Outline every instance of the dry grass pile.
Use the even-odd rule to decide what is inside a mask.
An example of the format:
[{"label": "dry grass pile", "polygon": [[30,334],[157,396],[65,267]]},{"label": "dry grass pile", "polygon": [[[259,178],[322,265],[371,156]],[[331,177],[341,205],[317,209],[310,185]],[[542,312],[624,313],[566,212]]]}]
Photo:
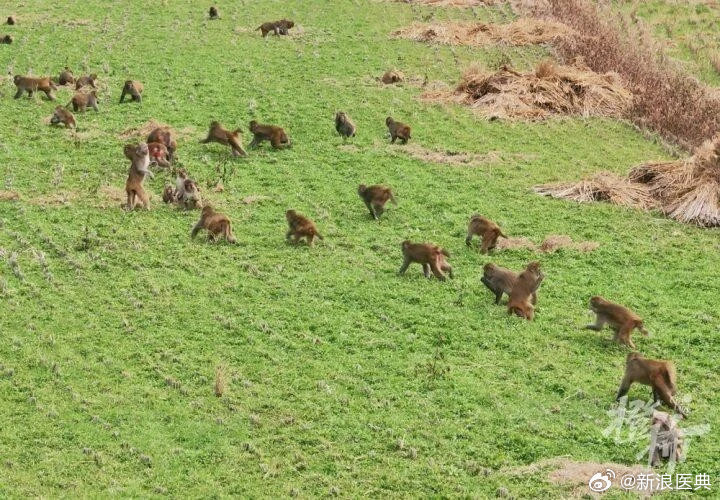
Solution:
[{"label": "dry grass pile", "polygon": [[557,65],[549,61],[540,62],[534,73],[520,73],[505,65],[495,72],[487,72],[474,67],[466,71],[455,91],[450,95],[440,92],[426,92],[422,97],[429,100],[448,100],[471,106],[491,119],[502,118],[514,118],[530,120],[541,120],[553,115],[609,116],[623,116],[632,102],[632,94],[625,89],[618,75],[614,73],[599,74],[590,70],[580,61],[571,66]]},{"label": "dry grass pile", "polygon": [[564,198],[583,203],[598,201],[603,201],[623,206],[645,209],[645,210],[653,208],[657,205],[648,187],[642,184],[636,183],[612,173],[608,172],[600,172],[592,177],[576,182],[567,182],[538,186],[533,189],[538,193],[556,198]]},{"label": "dry grass pile", "polygon": [[566,235],[548,235],[539,246],[526,237],[520,237],[500,238],[497,243],[497,250],[510,250],[525,249],[536,252],[547,253],[552,253],[561,249],[569,249],[581,252],[590,252],[599,248],[600,244],[594,241],[584,241],[576,242],[570,237]]},{"label": "dry grass pile", "polygon": [[15,201],[20,199],[20,195],[17,192],[9,190],[0,190],[0,201]]},{"label": "dry grass pile", "polygon": [[535,187],[536,192],[558,198],[565,198],[580,202],[601,201],[643,209],[659,208],[669,217],[684,223],[693,224],[703,227],[713,227],[720,226],[720,134],[700,145],[693,156],[686,159],[672,162],[652,162],[639,165],[632,170],[626,179],[607,172],[597,174],[591,178],[572,183],[561,183]]},{"label": "dry grass pile", "polygon": [[443,23],[422,24],[418,23],[396,31],[390,35],[395,38],[411,39],[415,41],[450,45],[459,45],[482,46],[502,43],[515,46],[549,43],[559,37],[569,36],[573,33],[571,29],[559,22],[528,18],[522,18],[507,24],[463,23]]}]

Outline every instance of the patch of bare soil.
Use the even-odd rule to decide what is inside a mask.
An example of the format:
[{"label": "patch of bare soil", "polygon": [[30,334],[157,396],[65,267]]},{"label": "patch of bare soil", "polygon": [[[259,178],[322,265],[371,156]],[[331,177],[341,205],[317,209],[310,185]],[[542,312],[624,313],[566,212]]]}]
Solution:
[{"label": "patch of bare soil", "polygon": [[509,153],[498,151],[490,151],[483,153],[476,153],[452,151],[447,150],[443,151],[431,150],[415,144],[408,144],[402,148],[402,152],[406,153],[415,158],[425,162],[459,166],[477,167],[482,166],[501,163],[505,161],[518,159],[525,160],[531,159],[532,155]]},{"label": "patch of bare soil", "polygon": [[9,190],[0,190],[0,201],[12,201],[19,200],[21,196],[17,192]]},{"label": "patch of bare soil", "polygon": [[497,250],[506,250],[525,249],[545,253],[552,253],[561,249],[568,249],[583,252],[590,252],[599,248],[600,244],[594,241],[583,241],[577,242],[573,241],[571,237],[566,235],[548,235],[539,246],[526,237],[520,237],[500,238],[497,242]]},{"label": "patch of bare soil", "polygon": [[561,37],[569,37],[575,34],[573,30],[565,25],[557,22],[530,18],[522,18],[507,24],[463,23],[456,22],[434,23],[417,23],[405,28],[394,31],[390,36],[394,38],[408,39],[420,42],[450,45],[484,46],[498,44],[518,46],[549,43]]}]

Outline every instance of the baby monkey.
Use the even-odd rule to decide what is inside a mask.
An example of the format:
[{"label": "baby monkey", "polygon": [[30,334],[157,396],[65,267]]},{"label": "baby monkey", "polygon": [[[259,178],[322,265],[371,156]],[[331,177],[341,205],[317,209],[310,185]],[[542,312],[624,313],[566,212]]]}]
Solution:
[{"label": "baby monkey", "polygon": [[194,238],[201,229],[206,229],[208,232],[208,237],[213,243],[219,238],[224,237],[228,243],[236,243],[236,239],[232,233],[231,221],[226,215],[215,211],[210,205],[206,205],[202,210],[200,219],[193,228],[191,232],[191,238]]},{"label": "baby monkey", "polygon": [[614,340],[635,349],[635,346],[630,337],[632,331],[637,328],[646,337],[649,333],[644,327],[643,321],[639,316],[629,309],[621,305],[609,301],[599,296],[595,296],[590,299],[590,308],[596,315],[596,319],[594,324],[587,325],[585,328],[600,332],[606,323],[615,331]]},{"label": "baby monkey", "polygon": [[211,6],[209,9],[209,19],[212,20],[216,20],[220,18],[218,10],[215,6]]},{"label": "baby monkey", "polygon": [[358,187],[358,193],[368,209],[372,217],[377,221],[384,211],[385,204],[390,200],[395,206],[397,203],[390,188],[382,185],[377,185],[367,186],[361,183]]},{"label": "baby monkey", "polygon": [[317,237],[321,240],[325,239],[323,237],[318,231],[313,221],[294,210],[287,210],[285,215],[289,227],[286,236],[286,240],[290,240],[291,236],[293,238],[292,243],[297,244],[301,238],[305,238],[308,246],[313,247],[314,238]]}]

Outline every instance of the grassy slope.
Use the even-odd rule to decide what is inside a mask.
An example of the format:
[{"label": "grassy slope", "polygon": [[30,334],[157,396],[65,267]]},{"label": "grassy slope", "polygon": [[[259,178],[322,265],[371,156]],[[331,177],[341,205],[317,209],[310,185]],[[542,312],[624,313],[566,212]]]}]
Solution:
[{"label": "grassy slope", "polygon": [[[528,190],[535,183],[578,177],[603,169],[626,171],[633,163],[664,156],[661,149],[625,125],[606,120],[566,120],[534,125],[483,122],[464,109],[422,105],[413,86],[382,88],[369,79],[390,67],[451,82],[470,61],[492,63],[507,55],[521,67],[542,56],[542,50],[453,50],[387,40],[387,32],[414,19],[410,6],[369,2],[296,0],[218,3],[224,19],[206,24],[201,6],[189,1],[136,3],[122,11],[84,2],[27,2],[16,10],[23,23],[11,29],[18,43],[0,50],[0,67],[19,73],[55,74],[63,65],[97,71],[110,89],[102,92],[101,113],[79,116],[80,137],[43,125],[53,106],[41,99],[13,101],[9,79],[1,87],[0,166],[4,188],[21,192],[24,201],[0,204],[2,263],[0,267],[0,364],[0,493],[22,495],[96,494],[286,494],[296,487],[302,495],[326,494],[335,486],[342,495],[491,494],[504,485],[515,495],[561,494],[538,473],[514,476],[507,469],[564,454],[579,460],[634,462],[636,447],[618,446],[601,435],[627,350],[609,342],[610,333],[583,332],[588,297],[600,293],[631,306],[644,316],[653,336],[636,340],[645,355],[676,359],[682,392],[694,397],[692,424],[720,425],[718,406],[718,232],[686,227],[655,216],[604,205],[582,206],[538,197]],[[183,213],[157,203],[168,173],[148,183],[156,200],[152,212],[125,213],[96,190],[101,184],[122,187],[127,168],[118,133],[152,118],[191,130],[180,143],[181,161],[204,186],[213,185],[223,167],[231,171],[222,195],[205,190],[214,203],[233,217],[239,247],[188,240],[198,213]],[[466,217],[476,210],[498,221],[509,233],[539,240],[552,233],[600,241],[602,248],[588,255],[569,252],[536,256],[527,251],[506,251],[489,258],[463,246]],[[515,269],[539,257],[548,275],[541,291],[537,321],[530,323],[508,317],[479,282],[482,265],[490,260]],[[261,148],[245,160],[230,161],[226,148],[197,144],[211,118],[242,127],[252,118],[285,125],[296,145],[283,153]],[[385,143],[383,118],[389,113],[414,125],[414,142],[428,147],[503,152],[503,161],[477,169],[421,164]],[[417,266],[399,279],[399,242],[405,238],[434,241],[450,249],[457,276],[451,283],[423,279]],[[395,187],[400,204],[378,223],[370,221],[354,191],[359,182],[384,182]],[[285,209],[292,206],[314,218],[326,237],[314,250],[283,243]],[[718,445],[708,437],[695,441],[681,471],[717,473]],[[331,116],[338,107],[348,111],[359,126],[358,151],[343,150],[332,129]],[[265,20],[285,16],[298,21],[301,35],[263,40],[252,29]],[[144,104],[117,105],[119,85],[130,75],[146,82]],[[65,206],[39,206],[36,201],[54,191],[53,183],[77,198]],[[224,398],[212,395],[214,369],[224,364],[231,380]],[[53,280],[49,282],[32,250],[44,251]],[[16,251],[23,280],[12,274],[8,256]],[[249,206],[240,201],[247,195],[265,195],[271,199]],[[504,19],[506,12],[479,10],[484,18]],[[438,17],[470,15],[462,11],[439,11]],[[72,19],[89,19],[88,26],[67,26]],[[493,470],[489,477],[475,475],[482,466]],[[646,397],[648,392],[638,387],[630,395]]]},{"label": "grassy slope", "polygon": [[649,1],[620,3],[625,11],[635,11],[638,17],[649,25],[653,34],[664,46],[667,54],[679,61],[686,70],[694,74],[703,81],[714,86],[720,85],[720,68],[714,68],[711,61],[714,56],[720,62],[720,44],[718,40],[720,29],[717,20],[720,13],[720,6],[715,2],[696,1],[692,2],[673,0],[653,0]]}]

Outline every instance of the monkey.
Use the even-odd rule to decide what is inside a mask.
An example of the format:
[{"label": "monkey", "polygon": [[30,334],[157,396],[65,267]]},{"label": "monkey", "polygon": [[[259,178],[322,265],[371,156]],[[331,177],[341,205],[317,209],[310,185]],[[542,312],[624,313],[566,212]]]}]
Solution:
[{"label": "monkey", "polygon": [[209,19],[214,20],[219,19],[219,14],[218,10],[215,6],[211,6],[209,9]]},{"label": "monkey", "polygon": [[[518,274],[508,269],[496,265],[492,263],[487,263],[484,267],[484,274],[480,281],[495,294],[495,304],[500,304],[503,293],[509,295],[518,278]],[[537,301],[537,297],[536,292],[533,292],[530,299],[532,304],[535,305]]]},{"label": "monkey", "polygon": [[172,135],[172,130],[168,127],[159,127],[151,131],[147,138],[146,142],[150,143],[155,142],[163,144],[166,146],[168,153],[168,160],[173,161],[175,157],[175,152],[177,148],[177,144]]},{"label": "monkey", "polygon": [[665,412],[657,411],[653,411],[651,422],[651,427],[650,464],[652,467],[661,466],[663,459],[677,462],[681,462],[685,453],[684,446],[684,440],[685,434],[677,425],[671,415]]},{"label": "monkey", "polygon": [[335,128],[339,135],[346,139],[350,137],[354,137],[356,133],[356,126],[348,116],[345,112],[337,112],[335,118]]},{"label": "monkey", "polygon": [[231,220],[224,214],[216,212],[209,204],[203,207],[200,219],[193,228],[191,232],[191,238],[194,238],[201,229],[206,229],[208,232],[208,237],[212,242],[216,241],[219,236],[225,238],[228,243],[236,244],[236,240],[232,232]]},{"label": "monkey", "polygon": [[587,325],[585,328],[600,332],[607,322],[615,332],[613,340],[635,349],[635,346],[630,337],[632,331],[636,328],[646,336],[650,333],[644,328],[644,324],[642,319],[629,309],[621,305],[609,301],[599,296],[595,296],[590,299],[590,308],[596,315],[595,323]]},{"label": "monkey", "polygon": [[91,75],[83,76],[79,77],[75,82],[75,90],[79,90],[85,86],[89,86],[96,90],[96,81],[98,77],[97,74],[89,74]]},{"label": "monkey", "polygon": [[163,168],[167,168],[171,166],[169,162],[169,153],[165,145],[161,143],[155,142],[147,143],[150,158],[150,162],[155,164]]},{"label": "monkey", "polygon": [[540,270],[540,262],[534,261],[529,263],[525,270],[520,273],[509,294],[509,299],[507,307],[509,314],[514,314],[525,318],[529,321],[533,319],[534,315],[534,305],[536,302],[536,292],[545,276]]},{"label": "monkey", "polygon": [[381,81],[385,84],[389,84],[393,83],[402,82],[402,77],[398,72],[389,70],[385,72],[381,78]]},{"label": "monkey", "polygon": [[61,106],[57,106],[51,119],[50,123],[55,125],[60,123],[64,124],[66,128],[76,128],[76,122],[74,117],[72,113],[65,108]]},{"label": "monkey", "polygon": [[287,210],[285,215],[289,226],[289,228],[286,234],[286,240],[290,240],[291,236],[293,239],[292,244],[297,244],[301,238],[305,237],[308,246],[313,247],[314,238],[317,237],[321,240],[325,239],[318,231],[313,221],[293,210]]},{"label": "monkey", "polygon": [[676,391],[676,374],[674,365],[671,361],[661,360],[655,360],[644,358],[637,352],[632,352],[627,355],[624,375],[616,396],[616,402],[628,393],[632,383],[636,382],[651,386],[654,402],[661,400],[669,407],[678,412],[682,417],[686,417],[686,413],[674,399]]},{"label": "monkey", "polygon": [[18,75],[14,75],[14,83],[17,87],[17,91],[13,98],[18,99],[25,90],[30,98],[36,90],[44,92],[49,100],[53,101],[55,98],[52,91],[58,89],[49,77],[35,78]]},{"label": "monkey", "polygon": [[482,238],[481,249],[481,253],[485,254],[494,249],[495,248],[498,237],[508,238],[505,234],[503,234],[500,228],[497,224],[478,214],[475,214],[471,216],[468,226],[467,235],[465,242],[467,246],[470,246],[473,236],[477,235]]},{"label": "monkey", "polygon": [[162,198],[163,202],[167,204],[168,203],[172,203],[176,201],[176,192],[174,188],[170,185],[166,185],[163,191]]},{"label": "monkey", "polygon": [[142,102],[142,97],[141,95],[144,89],[143,85],[140,81],[127,80],[124,84],[122,90],[120,98],[120,103],[123,103],[124,99],[126,95],[130,95],[133,101]]},{"label": "monkey", "polygon": [[77,92],[73,97],[68,105],[68,106],[72,105],[73,111],[78,112],[84,112],[88,106],[93,108],[96,112],[98,111],[97,100],[97,95],[96,90],[91,91],[93,92],[87,93]]},{"label": "monkey", "polygon": [[15,25],[17,21],[15,17],[15,16],[12,15],[7,18],[6,23],[8,25]]},{"label": "monkey", "polygon": [[400,138],[402,144],[406,144],[409,139],[411,139],[411,128],[407,125],[403,123],[394,121],[392,117],[388,116],[386,119],[386,124],[390,133],[391,139],[391,143],[395,143],[396,139]]},{"label": "monkey", "polygon": [[404,240],[401,245],[404,260],[398,274],[403,275],[411,263],[416,262],[422,265],[424,276],[429,279],[431,270],[437,279],[441,281],[445,281],[445,276],[442,272],[448,272],[449,278],[454,279],[453,269],[445,259],[450,256],[448,251],[438,246],[428,243],[412,243],[408,240]]},{"label": "monkey", "polygon": [[148,169],[150,161],[149,154],[149,148],[144,142],[139,144],[129,144],[124,147],[124,155],[131,160],[131,164],[126,183],[127,202],[126,209],[132,211],[135,207],[138,199],[145,209],[150,209],[149,198],[143,187],[143,182],[146,175],[154,179],[154,174]]},{"label": "monkey", "polygon": [[294,21],[284,19],[279,21],[269,22],[264,23],[255,30],[261,30],[263,37],[266,37],[268,33],[272,31],[276,35],[288,35],[288,30],[294,26]]},{"label": "monkey", "polygon": [[266,140],[270,141],[273,148],[278,149],[290,146],[290,141],[283,128],[277,126],[267,125],[261,125],[254,120],[249,123],[249,128],[254,137],[250,145],[251,148],[258,146],[261,143]]},{"label": "monkey", "polygon": [[206,144],[212,142],[217,142],[224,145],[229,145],[231,148],[233,156],[241,156],[246,157],[247,153],[243,148],[238,135],[240,134],[242,129],[238,128],[232,132],[223,128],[219,122],[214,121],[210,124],[210,128],[206,139],[200,141],[200,143]]},{"label": "monkey", "polygon": [[63,86],[69,84],[71,85],[75,83],[75,79],[72,71],[67,66],[61,72],[58,79],[58,84]]},{"label": "monkey", "polygon": [[384,211],[384,207],[388,200],[397,206],[397,203],[390,188],[380,185],[367,186],[361,183],[358,187],[358,194],[363,200],[371,215],[377,221]]},{"label": "monkey", "polygon": [[[166,191],[170,188],[172,195],[170,197],[170,201],[175,201],[186,209],[192,209],[203,206],[198,186],[193,180],[188,178],[185,169],[179,169],[177,173],[176,182],[176,187],[173,193],[170,186],[166,187]],[[164,201],[169,202],[163,195]]]},{"label": "monkey", "polygon": [[7,34],[1,37],[0,38],[0,44],[12,44],[13,42],[13,38],[11,35]]}]

